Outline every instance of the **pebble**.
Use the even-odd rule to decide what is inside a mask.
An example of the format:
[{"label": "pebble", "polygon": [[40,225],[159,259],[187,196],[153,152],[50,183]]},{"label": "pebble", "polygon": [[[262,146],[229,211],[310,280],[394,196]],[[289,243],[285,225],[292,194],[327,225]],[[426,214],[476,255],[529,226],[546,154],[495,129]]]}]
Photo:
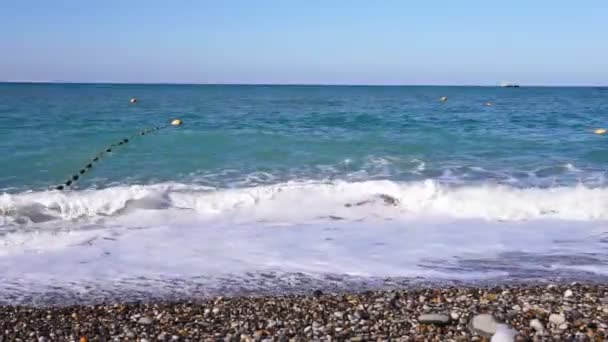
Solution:
[{"label": "pebble", "polygon": [[[172,338],[176,341],[294,341],[325,340],[384,341],[390,340],[451,341],[513,341],[514,333],[519,330],[517,341],[579,340],[608,341],[608,306],[600,300],[608,296],[608,285],[596,284],[571,285],[559,283],[548,290],[545,284],[517,286],[511,285],[500,285],[492,287],[422,287],[347,293],[328,293],[321,296],[287,294],[271,296],[216,298],[193,298],[189,301],[162,301],[50,307],[0,306],[0,341],[79,341],[80,336],[88,336],[90,341],[167,341]],[[574,294],[566,301],[562,296],[569,288]],[[150,324],[139,324],[150,319]]]},{"label": "pebble", "polygon": [[567,289],[564,293],[564,297],[567,298],[572,297],[573,295],[573,291],[569,289]]},{"label": "pebble", "polygon": [[565,322],[566,319],[564,315],[562,314],[551,314],[549,317],[549,322],[557,326],[558,326]]},{"label": "pebble", "polygon": [[480,314],[473,317],[470,323],[470,327],[472,331],[477,333],[483,336],[489,337],[493,335],[496,331],[498,324],[494,317],[488,314]]},{"label": "pebble", "polygon": [[450,321],[450,317],[446,315],[434,313],[429,313],[431,314],[424,314],[419,316],[418,318],[418,322],[424,324],[428,324],[445,325],[449,323]]},{"label": "pebble", "polygon": [[544,331],[544,327],[541,321],[537,319],[534,319],[530,321],[530,327],[532,327],[537,332],[542,334]]},{"label": "pebble", "polygon": [[138,324],[145,325],[149,325],[153,323],[153,319],[147,316],[143,316],[138,320]]}]

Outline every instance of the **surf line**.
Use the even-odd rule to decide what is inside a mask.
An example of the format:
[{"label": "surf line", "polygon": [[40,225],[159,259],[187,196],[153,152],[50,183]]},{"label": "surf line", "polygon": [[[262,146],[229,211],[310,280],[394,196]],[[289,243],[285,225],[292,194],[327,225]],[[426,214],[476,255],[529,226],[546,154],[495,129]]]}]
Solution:
[{"label": "surf line", "polygon": [[161,126],[157,126],[152,128],[147,128],[127,138],[125,138],[116,143],[112,144],[105,149],[98,153],[93,157],[89,163],[88,163],[76,173],[75,173],[65,182],[55,187],[56,190],[64,190],[72,186],[87,172],[92,168],[95,163],[99,162],[104,155],[113,151],[116,147],[128,144],[132,140],[137,137],[152,133],[168,127],[175,126],[181,126],[184,122],[180,119],[174,119],[169,123]]}]

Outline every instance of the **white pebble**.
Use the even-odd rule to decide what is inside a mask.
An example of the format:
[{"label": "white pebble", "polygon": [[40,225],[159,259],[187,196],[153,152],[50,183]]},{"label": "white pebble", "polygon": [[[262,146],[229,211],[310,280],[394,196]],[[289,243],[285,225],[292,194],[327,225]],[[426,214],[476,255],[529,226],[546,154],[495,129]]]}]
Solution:
[{"label": "white pebble", "polygon": [[530,321],[530,327],[531,327],[537,331],[537,332],[542,333],[544,332],[544,327],[542,323],[538,319],[534,319]]},{"label": "white pebble", "polygon": [[506,324],[498,324],[496,329],[496,333],[492,336],[491,341],[492,342],[512,342],[514,341],[517,334],[517,332],[508,325]]},{"label": "white pebble", "polygon": [[566,330],[568,327],[568,323],[564,323],[560,325],[559,324],[559,329],[564,330]]},{"label": "white pebble", "polygon": [[490,336],[494,334],[496,331],[498,324],[492,315],[486,314],[478,314],[472,318],[470,326],[472,330],[478,333],[478,334]]},{"label": "white pebble", "polygon": [[567,289],[564,293],[564,297],[567,298],[572,297],[573,295],[573,291],[569,289]]},{"label": "white pebble", "polygon": [[149,325],[153,323],[153,319],[147,316],[143,316],[138,320],[138,324],[145,325]]},{"label": "white pebble", "polygon": [[549,322],[557,326],[558,326],[564,323],[565,321],[566,320],[564,315],[562,314],[551,314],[549,317]]}]

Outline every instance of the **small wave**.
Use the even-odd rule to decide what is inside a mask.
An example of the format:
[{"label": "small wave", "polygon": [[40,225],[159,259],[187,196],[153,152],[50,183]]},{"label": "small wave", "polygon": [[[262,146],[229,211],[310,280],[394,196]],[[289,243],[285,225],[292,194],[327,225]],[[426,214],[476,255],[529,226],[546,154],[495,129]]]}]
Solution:
[{"label": "small wave", "polygon": [[0,195],[0,225],[29,224],[60,220],[67,220],[119,216],[142,210],[191,210],[203,217],[219,217],[225,215],[242,220],[250,219],[268,221],[292,222],[331,217],[350,219],[380,218],[391,219],[418,217],[482,218],[489,220],[524,220],[545,218],[590,221],[608,219],[608,188],[589,188],[584,186],[522,189],[504,185],[474,185],[458,186],[441,184],[436,181],[402,182],[381,180],[356,182],[336,181],[330,182],[304,181],[231,189],[219,189],[197,185],[170,183],[147,185],[118,186],[99,190],[89,190],[66,192],[50,191]]}]

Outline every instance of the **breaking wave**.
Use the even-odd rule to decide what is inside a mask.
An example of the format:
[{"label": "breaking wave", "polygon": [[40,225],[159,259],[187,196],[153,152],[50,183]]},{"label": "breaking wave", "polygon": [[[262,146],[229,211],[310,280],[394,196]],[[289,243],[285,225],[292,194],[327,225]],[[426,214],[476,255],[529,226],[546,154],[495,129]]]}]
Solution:
[{"label": "breaking wave", "polygon": [[561,219],[587,221],[608,219],[608,189],[581,186],[545,188],[517,188],[504,185],[474,185],[458,186],[441,184],[430,180],[418,182],[397,182],[385,180],[379,181],[347,182],[343,181],[325,182],[288,182],[280,184],[231,189],[219,189],[197,185],[174,183],[120,186],[97,190],[84,190],[67,192],[51,191],[17,193],[0,195],[0,225],[20,225],[62,220],[77,220],[121,216],[144,210],[189,210],[204,218],[217,218],[223,215],[242,220],[294,222],[320,218],[347,219],[383,218],[387,219],[433,217],[478,218],[489,220],[502,220]]}]

